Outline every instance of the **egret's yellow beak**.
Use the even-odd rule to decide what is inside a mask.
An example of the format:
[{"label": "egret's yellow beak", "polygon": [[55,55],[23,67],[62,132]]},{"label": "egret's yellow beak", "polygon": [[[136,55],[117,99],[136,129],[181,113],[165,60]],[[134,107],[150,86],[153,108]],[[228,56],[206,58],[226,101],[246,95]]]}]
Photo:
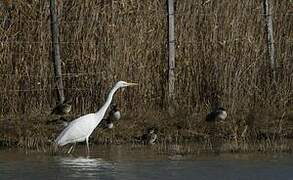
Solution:
[{"label": "egret's yellow beak", "polygon": [[138,85],[138,83],[127,83],[128,86],[133,86]]}]

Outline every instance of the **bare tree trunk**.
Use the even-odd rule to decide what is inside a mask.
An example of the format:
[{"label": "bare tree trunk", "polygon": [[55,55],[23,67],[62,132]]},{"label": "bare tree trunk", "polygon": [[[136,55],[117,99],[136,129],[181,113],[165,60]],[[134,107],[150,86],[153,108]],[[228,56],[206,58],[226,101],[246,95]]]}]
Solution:
[{"label": "bare tree trunk", "polygon": [[168,0],[168,44],[168,62],[169,66],[168,81],[168,98],[169,108],[169,112],[171,115],[174,111],[175,97],[175,72],[174,74],[175,66],[175,34],[174,15],[174,0]]},{"label": "bare tree trunk", "polygon": [[64,99],[64,89],[62,80],[61,63],[60,55],[59,40],[59,32],[57,15],[56,10],[56,1],[54,0],[50,0],[50,6],[51,22],[51,26],[52,44],[52,56],[54,65],[55,81],[55,82],[57,86],[57,91],[58,99],[60,103],[63,103]]},{"label": "bare tree trunk", "polygon": [[276,65],[277,67],[275,56],[274,40],[273,36],[273,32],[272,15],[272,8],[271,1],[269,0],[263,0],[264,13],[265,17],[265,29],[267,40],[267,45],[268,55],[272,72],[273,80],[275,83],[276,81]]}]

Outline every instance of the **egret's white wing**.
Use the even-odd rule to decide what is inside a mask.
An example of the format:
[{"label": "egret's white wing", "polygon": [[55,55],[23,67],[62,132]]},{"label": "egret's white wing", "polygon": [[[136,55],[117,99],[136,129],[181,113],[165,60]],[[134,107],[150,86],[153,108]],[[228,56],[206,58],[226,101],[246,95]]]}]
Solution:
[{"label": "egret's white wing", "polygon": [[69,124],[61,133],[57,138],[55,142],[59,145],[63,146],[69,143],[76,142],[80,142],[85,140],[93,131],[101,120],[98,119],[100,118],[96,115],[98,114],[91,113],[93,114],[88,114],[81,117],[69,123]]}]

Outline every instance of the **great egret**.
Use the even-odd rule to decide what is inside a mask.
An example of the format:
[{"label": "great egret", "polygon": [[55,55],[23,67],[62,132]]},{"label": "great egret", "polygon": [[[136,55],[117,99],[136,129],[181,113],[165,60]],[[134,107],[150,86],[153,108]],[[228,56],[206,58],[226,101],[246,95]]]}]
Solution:
[{"label": "great egret", "polygon": [[147,131],[147,133],[142,136],[141,139],[144,144],[149,144],[154,145],[157,139],[157,130],[158,132],[157,128],[148,128]]},{"label": "great egret", "polygon": [[206,117],[206,121],[209,122],[214,122],[218,120],[225,120],[227,116],[227,114],[226,110],[222,107],[217,107],[217,108],[210,112],[208,114]]},{"label": "great egret", "polygon": [[114,94],[119,88],[124,87],[130,86],[137,85],[136,83],[128,83],[124,81],[120,81],[115,84],[115,85],[111,90],[104,105],[95,113],[91,113],[80,117],[70,122],[66,128],[60,134],[55,141],[56,145],[61,146],[63,146],[70,143],[74,143],[86,141],[88,155],[89,153],[89,137],[94,130],[104,117],[105,113],[111,102]]},{"label": "great egret", "polygon": [[51,114],[62,115],[68,114],[71,110],[72,104],[71,106],[72,100],[70,97],[70,99],[66,99],[63,103],[58,104],[52,111]]}]

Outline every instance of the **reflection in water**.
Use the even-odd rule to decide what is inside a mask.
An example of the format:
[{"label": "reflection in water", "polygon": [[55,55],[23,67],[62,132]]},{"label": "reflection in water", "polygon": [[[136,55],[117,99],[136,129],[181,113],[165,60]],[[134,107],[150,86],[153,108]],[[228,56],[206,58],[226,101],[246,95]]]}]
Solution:
[{"label": "reflection in water", "polygon": [[76,157],[78,158],[72,157],[62,157],[57,160],[60,167],[61,170],[62,168],[63,173],[67,174],[67,177],[94,177],[107,175],[108,176],[112,174],[114,174],[114,168],[113,163],[107,162],[100,158],[92,158]]},{"label": "reflection in water", "polygon": [[293,155],[282,155],[240,154],[222,154],[218,155],[208,154],[205,156],[188,157],[184,155],[162,156],[149,151],[144,148],[140,149],[134,149],[119,147],[118,149],[114,147],[104,147],[106,148],[95,149],[96,154],[90,158],[80,157],[49,156],[45,154],[36,153],[26,154],[19,152],[10,152],[0,151],[0,179],[14,179],[19,180],[44,179],[48,180],[79,179],[87,180],[96,179],[111,180],[115,179],[122,180],[137,180],[162,179],[175,180],[179,179],[216,180],[255,180],[262,179],[271,180],[280,179],[291,180],[293,175]]}]

